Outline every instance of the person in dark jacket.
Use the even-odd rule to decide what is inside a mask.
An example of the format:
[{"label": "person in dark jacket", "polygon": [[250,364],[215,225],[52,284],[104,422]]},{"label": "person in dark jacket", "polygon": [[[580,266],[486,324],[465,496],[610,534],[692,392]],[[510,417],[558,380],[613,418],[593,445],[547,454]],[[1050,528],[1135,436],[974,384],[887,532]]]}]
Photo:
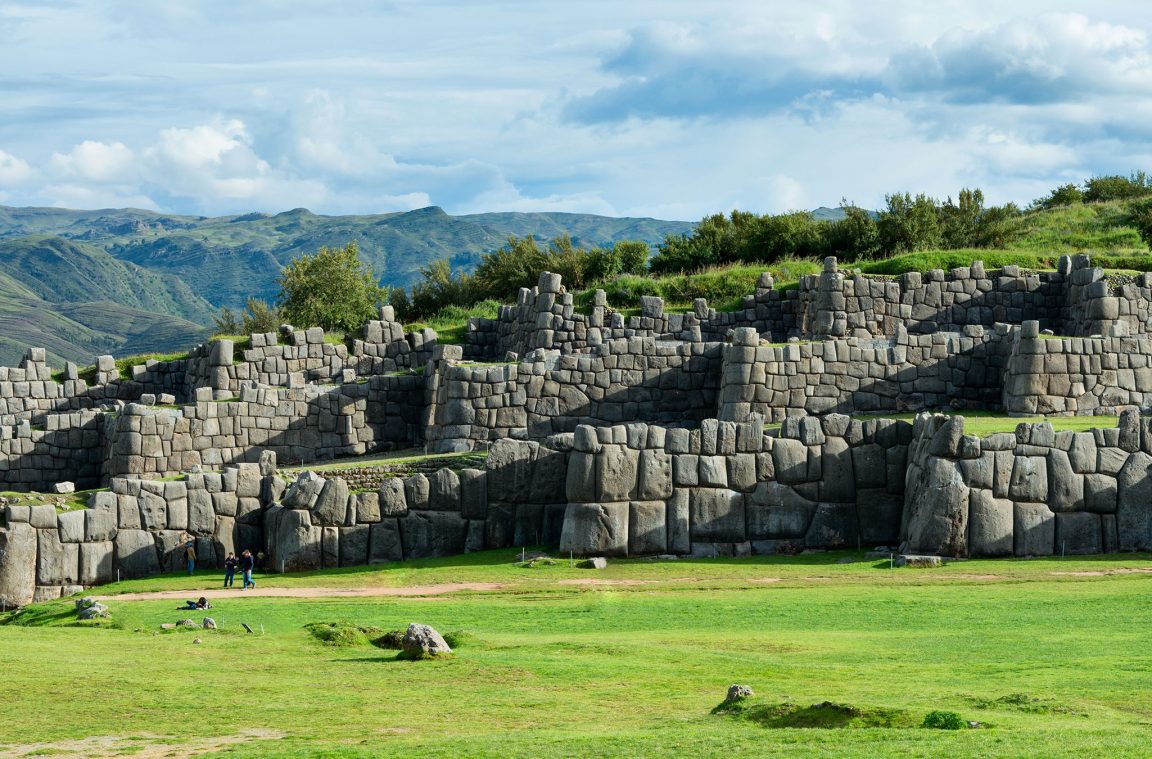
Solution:
[{"label": "person in dark jacket", "polygon": [[224,587],[227,588],[233,587],[234,576],[239,565],[239,561],[233,553],[229,552],[224,562],[225,575],[224,578]]},{"label": "person in dark jacket", "polygon": [[192,576],[194,572],[196,558],[195,543],[190,537],[185,544],[185,555],[188,575]]},{"label": "person in dark jacket", "polygon": [[255,588],[256,584],[252,577],[252,572],[255,566],[255,560],[250,550],[245,549],[243,552],[239,562],[241,570],[243,574],[243,585],[242,590],[246,590],[249,587]]}]

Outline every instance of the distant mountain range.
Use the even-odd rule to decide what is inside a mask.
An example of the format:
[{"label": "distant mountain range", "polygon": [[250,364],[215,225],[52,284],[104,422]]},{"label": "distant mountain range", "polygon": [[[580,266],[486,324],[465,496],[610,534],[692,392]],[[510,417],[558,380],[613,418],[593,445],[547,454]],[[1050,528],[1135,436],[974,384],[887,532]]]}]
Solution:
[{"label": "distant mountain range", "polygon": [[259,213],[220,217],[179,216],[136,209],[75,210],[0,206],[0,365],[14,365],[28,346],[45,347],[56,364],[68,359],[87,364],[102,352],[116,355],[181,350],[203,340],[220,306],[242,307],[248,296],[274,300],[280,268],[295,257],[356,240],[363,258],[388,286],[407,286],[418,280],[420,268],[435,260],[448,258],[457,269],[471,271],[482,254],[500,248],[510,235],[532,235],[544,241],[566,233],[580,246],[606,245],[625,239],[641,239],[655,246],[668,234],[690,233],[695,223],[560,213],[498,213],[451,216],[438,207],[382,215],[322,216],[301,208],[273,215]]}]

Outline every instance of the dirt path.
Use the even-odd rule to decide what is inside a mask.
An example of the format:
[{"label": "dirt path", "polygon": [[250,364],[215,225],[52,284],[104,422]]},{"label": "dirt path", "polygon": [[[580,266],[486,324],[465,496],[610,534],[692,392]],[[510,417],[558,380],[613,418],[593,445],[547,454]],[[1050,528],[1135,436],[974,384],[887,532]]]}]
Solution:
[{"label": "dirt path", "polygon": [[187,737],[181,739],[179,744],[171,743],[171,739],[163,736],[139,735],[128,738],[113,736],[96,736],[79,740],[3,747],[0,751],[0,757],[25,757],[51,755],[55,757],[74,757],[79,758],[129,756],[139,759],[159,759],[171,757],[185,757],[217,752],[225,748],[253,740],[282,738],[284,734],[280,731],[248,729],[237,734],[204,738]]},{"label": "dirt path", "polygon": [[477,591],[498,590],[504,588],[504,583],[448,583],[418,586],[398,587],[338,588],[324,587],[255,588],[244,591],[237,588],[229,589],[218,588],[209,590],[197,589],[145,592],[115,595],[93,596],[100,601],[134,601],[176,599],[183,600],[203,596],[211,600],[217,599],[251,597],[336,598],[437,596],[462,591]]}]

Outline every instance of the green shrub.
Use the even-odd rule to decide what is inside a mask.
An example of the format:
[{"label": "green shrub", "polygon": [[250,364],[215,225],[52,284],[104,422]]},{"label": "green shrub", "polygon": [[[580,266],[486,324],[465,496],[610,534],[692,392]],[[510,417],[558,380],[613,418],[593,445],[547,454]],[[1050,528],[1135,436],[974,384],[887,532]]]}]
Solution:
[{"label": "green shrub", "polygon": [[347,622],[320,622],[306,625],[305,629],[317,640],[327,645],[342,647],[362,645],[368,643],[371,637],[379,635],[379,628],[357,625]]},{"label": "green shrub", "polygon": [[936,710],[928,713],[925,717],[921,726],[925,728],[949,730],[958,730],[966,728],[966,723],[960,715],[956,712]]}]

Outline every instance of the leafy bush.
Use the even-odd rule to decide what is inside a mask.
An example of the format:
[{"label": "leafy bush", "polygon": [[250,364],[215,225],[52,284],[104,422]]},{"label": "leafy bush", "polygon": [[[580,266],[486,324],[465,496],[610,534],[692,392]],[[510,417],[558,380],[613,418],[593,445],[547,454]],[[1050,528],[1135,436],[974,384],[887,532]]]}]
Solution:
[{"label": "leafy bush", "polygon": [[964,729],[967,724],[959,714],[954,712],[937,710],[928,713],[925,717],[921,726],[925,728],[949,730],[957,730]]},{"label": "leafy bush", "polygon": [[374,316],[384,294],[371,270],[360,260],[356,243],[352,242],[342,248],[321,248],[315,255],[297,257],[282,271],[279,280],[281,290],[278,299],[278,308],[285,319],[300,327],[320,326],[327,330],[339,329],[350,333]]},{"label": "leafy bush", "polygon": [[1084,189],[1083,198],[1085,202],[1097,202],[1113,200],[1124,200],[1152,195],[1152,178],[1142,171],[1132,172],[1129,177],[1114,175],[1094,177],[1086,180]]},{"label": "leafy bush", "polygon": [[381,631],[376,627],[356,625],[348,622],[319,622],[306,625],[305,629],[317,640],[327,645],[342,647],[362,645],[368,643],[370,637],[378,635]]}]

